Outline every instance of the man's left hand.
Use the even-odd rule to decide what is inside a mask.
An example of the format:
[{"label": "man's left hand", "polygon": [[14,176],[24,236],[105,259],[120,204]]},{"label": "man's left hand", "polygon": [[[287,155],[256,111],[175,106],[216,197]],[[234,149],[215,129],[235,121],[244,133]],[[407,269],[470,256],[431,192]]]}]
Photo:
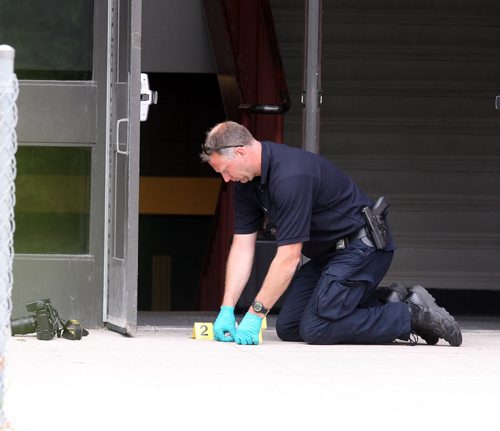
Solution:
[{"label": "man's left hand", "polygon": [[234,337],[235,342],[239,344],[252,345],[252,344],[257,345],[259,344],[259,335],[261,328],[262,321],[263,319],[257,315],[247,312],[241,322],[237,328],[236,333]]}]

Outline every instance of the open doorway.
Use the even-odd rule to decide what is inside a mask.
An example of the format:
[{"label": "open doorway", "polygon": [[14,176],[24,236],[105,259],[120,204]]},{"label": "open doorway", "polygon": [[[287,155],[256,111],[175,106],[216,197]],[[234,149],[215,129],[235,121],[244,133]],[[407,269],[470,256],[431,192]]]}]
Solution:
[{"label": "open doorway", "polygon": [[207,248],[220,184],[220,180],[208,165],[201,163],[199,158],[200,146],[207,130],[216,123],[224,120],[224,112],[220,97],[216,75],[208,74],[153,73],[149,75],[150,84],[160,95],[159,103],[150,112],[148,121],[141,124],[141,159],[140,166],[141,184],[140,193],[138,306],[139,311],[196,311],[202,268]]},{"label": "open doorway", "polygon": [[141,122],[139,239],[138,278],[138,311],[196,311],[202,270],[206,253],[221,179],[207,165],[200,162],[199,153],[206,131],[216,123],[225,120],[225,115],[214,65],[201,1],[186,2],[182,0],[159,1],[152,0],[143,3],[142,26],[142,72],[148,73],[150,88],[158,92],[158,104],[150,108],[147,122]]}]

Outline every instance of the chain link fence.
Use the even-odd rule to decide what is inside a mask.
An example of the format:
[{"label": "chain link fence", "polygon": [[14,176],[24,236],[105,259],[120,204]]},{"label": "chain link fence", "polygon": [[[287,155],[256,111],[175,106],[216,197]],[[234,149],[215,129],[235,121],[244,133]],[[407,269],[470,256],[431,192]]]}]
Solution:
[{"label": "chain link fence", "polygon": [[12,269],[14,252],[13,247],[15,190],[16,162],[15,155],[17,148],[17,138],[15,129],[17,122],[17,109],[16,102],[18,94],[18,82],[14,70],[14,49],[6,45],[0,45],[0,430],[10,429],[5,417],[4,406],[4,396],[5,348],[7,340],[10,336],[10,321],[12,305],[11,296],[13,281]]}]

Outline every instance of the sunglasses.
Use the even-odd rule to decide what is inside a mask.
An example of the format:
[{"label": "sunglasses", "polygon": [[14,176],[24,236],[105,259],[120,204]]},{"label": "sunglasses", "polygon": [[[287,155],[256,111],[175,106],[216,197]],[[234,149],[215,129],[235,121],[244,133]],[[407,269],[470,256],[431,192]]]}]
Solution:
[{"label": "sunglasses", "polygon": [[202,151],[205,155],[210,156],[213,152],[221,150],[227,148],[231,148],[242,147],[245,145],[229,145],[216,148],[209,148],[204,145],[206,144],[202,144]]}]

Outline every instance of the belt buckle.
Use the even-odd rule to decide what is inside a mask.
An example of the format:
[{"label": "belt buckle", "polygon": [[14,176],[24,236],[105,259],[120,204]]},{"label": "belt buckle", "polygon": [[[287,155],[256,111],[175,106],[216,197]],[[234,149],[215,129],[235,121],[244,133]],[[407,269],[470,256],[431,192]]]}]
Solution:
[{"label": "belt buckle", "polygon": [[347,246],[347,242],[346,238],[341,238],[343,239],[338,240],[336,244],[335,245],[335,250],[344,250]]}]

